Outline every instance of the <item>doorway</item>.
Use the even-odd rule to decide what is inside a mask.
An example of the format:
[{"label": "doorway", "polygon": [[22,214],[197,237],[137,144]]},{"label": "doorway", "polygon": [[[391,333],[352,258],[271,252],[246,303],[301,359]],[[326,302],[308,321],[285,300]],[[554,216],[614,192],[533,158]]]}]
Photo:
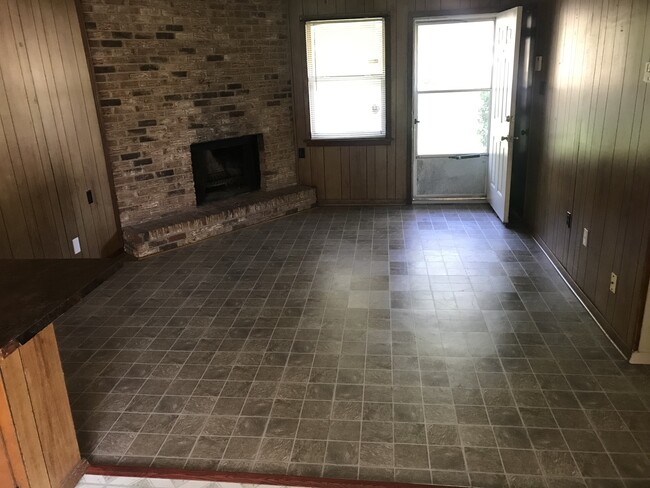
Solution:
[{"label": "doorway", "polygon": [[521,8],[515,8],[500,14],[454,17],[414,18],[413,100],[412,183],[414,203],[441,202],[466,202],[489,201],[503,222],[508,222],[508,205],[513,136],[514,109],[519,37],[521,18]]}]

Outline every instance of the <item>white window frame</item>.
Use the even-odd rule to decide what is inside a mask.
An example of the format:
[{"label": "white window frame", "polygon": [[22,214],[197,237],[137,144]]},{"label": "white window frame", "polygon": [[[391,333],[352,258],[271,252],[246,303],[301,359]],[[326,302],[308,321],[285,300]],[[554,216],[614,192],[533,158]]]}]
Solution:
[{"label": "white window frame", "polygon": [[[370,16],[357,17],[352,16],[329,18],[315,18],[303,19],[304,27],[303,32],[304,36],[305,60],[305,80],[306,86],[305,91],[306,115],[308,138],[307,142],[311,145],[326,145],[339,142],[344,143],[353,143],[357,141],[364,143],[372,142],[379,143],[388,143],[390,139],[390,115],[391,111],[390,102],[390,77],[389,73],[390,47],[390,32],[388,15]],[[381,21],[383,30],[382,40],[383,44],[383,61],[384,71],[383,75],[359,75],[357,79],[380,79],[383,84],[384,94],[382,116],[382,131],[374,133],[362,133],[346,135],[342,134],[323,135],[313,134],[312,127],[312,96],[311,89],[312,83],[318,81],[309,71],[308,55],[310,39],[309,26],[313,24],[326,23],[358,22],[361,21]],[[328,77],[324,79],[333,79],[338,77]],[[349,79],[350,75],[345,77]]]}]

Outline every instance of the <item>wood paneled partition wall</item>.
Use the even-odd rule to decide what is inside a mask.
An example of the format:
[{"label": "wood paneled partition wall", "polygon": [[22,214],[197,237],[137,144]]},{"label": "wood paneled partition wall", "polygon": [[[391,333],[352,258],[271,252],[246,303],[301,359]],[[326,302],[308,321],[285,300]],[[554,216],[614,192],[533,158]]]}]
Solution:
[{"label": "wood paneled partition wall", "polygon": [[[537,83],[546,95],[538,100],[539,126],[532,130],[536,163],[530,167],[528,218],[542,242],[581,290],[603,325],[626,353],[633,351],[637,345],[649,273],[650,193],[650,85],[642,81],[646,63],[650,61],[650,9],[648,0],[561,0],[543,21],[552,27],[550,48],[546,54],[548,66],[546,87]],[[618,276],[615,294],[610,291],[611,272]],[[567,226],[566,213],[572,213],[571,227]],[[588,230],[587,245],[583,245],[584,228]]]},{"label": "wood paneled partition wall", "polygon": [[72,239],[79,237],[82,251],[78,257],[101,257],[113,254],[121,247],[92,85],[75,0],[0,0],[0,258],[65,258],[73,256]]}]

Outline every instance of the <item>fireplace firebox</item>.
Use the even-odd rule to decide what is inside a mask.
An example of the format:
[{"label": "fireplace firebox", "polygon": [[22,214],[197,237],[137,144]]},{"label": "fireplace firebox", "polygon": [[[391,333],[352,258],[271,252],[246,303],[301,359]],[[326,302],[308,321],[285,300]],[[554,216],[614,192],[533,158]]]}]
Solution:
[{"label": "fireplace firebox", "polygon": [[261,177],[260,168],[260,155],[263,150],[262,134],[257,134],[193,144],[190,146],[197,205],[225,199],[240,194],[259,190]]}]

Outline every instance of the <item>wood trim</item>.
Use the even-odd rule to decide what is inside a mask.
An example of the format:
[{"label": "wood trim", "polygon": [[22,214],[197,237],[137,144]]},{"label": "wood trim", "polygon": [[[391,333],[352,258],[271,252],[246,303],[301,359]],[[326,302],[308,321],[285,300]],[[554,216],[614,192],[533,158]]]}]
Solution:
[{"label": "wood trim", "polygon": [[53,325],[50,325],[19,349],[31,400],[31,405],[52,487],[59,487],[80,460],[80,455],[73,422]]},{"label": "wood trim", "polygon": [[402,206],[411,203],[406,200],[396,200],[360,199],[343,199],[341,200],[319,200],[318,206],[368,206],[370,205],[375,206]]},{"label": "wood trim", "polygon": [[18,486],[28,487],[28,478],[16,433],[14,429],[14,423],[6,394],[4,383],[2,379],[2,375],[0,375],[0,436],[4,445],[6,456],[11,466],[12,474],[13,479]]},{"label": "wood trim", "polygon": [[10,458],[6,449],[4,439],[0,431],[0,486],[7,487],[11,488],[19,485],[16,481],[14,477],[13,471]]},{"label": "wood trim", "polygon": [[23,368],[20,352],[16,351],[0,362],[0,371],[7,397],[9,417],[13,424],[10,428],[3,425],[3,433],[9,428],[13,429],[19,446],[28,482],[26,486],[52,488],[45,461],[38,430],[32,409],[29,391]]},{"label": "wood trim", "polygon": [[631,357],[632,351],[628,345],[619,337],[615,329],[610,325],[602,314],[580,288],[569,273],[537,234],[533,234],[534,239],[554,266],[571,290],[587,309],[598,325],[612,341],[622,354],[628,359]]},{"label": "wood trim", "polygon": [[328,478],[303,477],[299,476],[254,474],[233,472],[195,471],[181,469],[114,466],[91,466],[87,469],[86,474],[108,476],[142,477],[147,478],[160,478],[176,480],[193,480],[219,482],[229,482],[245,484],[255,484],[278,485],[317,488],[348,488],[352,487],[367,488],[403,488],[407,486],[411,488],[452,488],[440,485],[407,484],[400,482],[392,482],[353,480],[340,480]]},{"label": "wood trim", "polygon": [[318,15],[313,14],[300,16],[299,20],[303,24],[307,22],[318,21],[341,20],[347,20],[374,19],[383,18],[387,21],[390,17],[390,12],[376,12],[371,13],[334,13]]},{"label": "wood trim", "polygon": [[77,464],[68,474],[62,481],[58,488],[75,488],[87,470],[89,465],[85,459],[81,459]]},{"label": "wood trim", "polygon": [[338,147],[361,146],[381,146],[390,145],[394,142],[390,136],[385,138],[362,138],[340,139],[306,139],[304,142],[306,146],[313,147],[329,147],[334,146]]}]

